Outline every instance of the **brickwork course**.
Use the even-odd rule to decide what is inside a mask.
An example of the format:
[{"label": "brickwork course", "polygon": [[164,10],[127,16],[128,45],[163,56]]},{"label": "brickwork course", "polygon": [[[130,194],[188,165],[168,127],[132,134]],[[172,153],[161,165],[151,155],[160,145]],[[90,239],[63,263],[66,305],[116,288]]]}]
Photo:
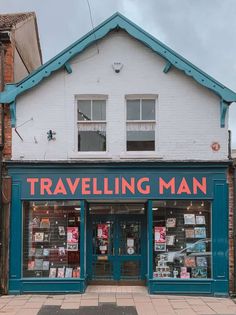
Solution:
[{"label": "brickwork course", "polygon": [[[12,136],[12,132],[10,116],[10,111],[9,106],[5,106],[4,111],[4,142],[5,140],[3,155],[5,160],[11,159],[11,152]],[[4,71],[4,78],[5,84],[14,82],[14,51],[12,46],[10,42],[6,44],[5,45],[5,50]]]}]

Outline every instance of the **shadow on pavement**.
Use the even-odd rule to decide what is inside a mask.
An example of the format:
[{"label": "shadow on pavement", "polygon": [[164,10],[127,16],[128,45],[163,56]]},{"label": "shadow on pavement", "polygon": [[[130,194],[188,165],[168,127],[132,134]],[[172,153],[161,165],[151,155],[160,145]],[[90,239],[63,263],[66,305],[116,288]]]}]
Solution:
[{"label": "shadow on pavement", "polygon": [[81,307],[78,309],[61,309],[60,306],[43,306],[38,313],[38,315],[137,315],[137,312],[135,307],[131,306],[120,306],[105,304],[103,304],[99,306],[87,306]]}]

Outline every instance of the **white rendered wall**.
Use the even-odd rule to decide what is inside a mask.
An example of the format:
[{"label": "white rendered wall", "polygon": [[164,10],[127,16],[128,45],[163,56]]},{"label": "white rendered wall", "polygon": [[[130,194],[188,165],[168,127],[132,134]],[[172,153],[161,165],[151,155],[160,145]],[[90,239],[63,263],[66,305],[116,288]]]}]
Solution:
[{"label": "white rendered wall", "polygon": [[[219,98],[214,94],[178,70],[171,69],[167,75],[162,72],[165,65],[164,60],[142,44],[128,36],[124,31],[113,32],[98,43],[99,54],[96,47],[92,46],[71,61],[73,71],[70,75],[64,70],[58,71],[37,86],[21,96],[17,100],[17,127],[32,118],[34,118],[17,129],[23,139],[22,142],[13,129],[13,159],[34,160],[57,160],[97,158],[119,160],[131,158],[174,160],[227,160],[227,123],[225,128],[220,128],[220,111]],[[104,94],[108,96],[107,105],[107,152],[95,153],[76,152],[76,121],[75,96],[79,94]],[[158,94],[156,136],[157,140],[155,152],[140,152],[136,154],[126,151],[125,94]],[[117,75],[112,68],[113,62],[122,62],[124,66],[121,72]],[[50,128],[56,132],[56,141],[47,141],[47,132]],[[214,141],[220,143],[221,149],[217,152],[212,152],[211,145]]]}]

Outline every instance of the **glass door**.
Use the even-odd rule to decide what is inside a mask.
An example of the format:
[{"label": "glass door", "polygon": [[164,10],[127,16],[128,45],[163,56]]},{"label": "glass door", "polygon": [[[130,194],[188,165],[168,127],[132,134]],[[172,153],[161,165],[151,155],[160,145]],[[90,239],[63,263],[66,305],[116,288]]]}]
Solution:
[{"label": "glass door", "polygon": [[142,228],[141,223],[142,221],[140,217],[134,220],[123,218],[119,220],[119,231],[118,235],[119,241],[119,253],[118,258],[119,256],[120,265],[119,272],[120,270],[119,279],[122,280],[137,280],[142,278],[142,274],[141,270],[142,266],[142,255],[141,257],[142,251],[141,236]]},{"label": "glass door", "polygon": [[92,223],[92,275],[94,279],[113,279],[114,269],[114,244],[115,228],[114,219],[107,220],[104,218],[96,218]]},{"label": "glass door", "polygon": [[[143,205],[133,206],[135,212],[130,211],[130,207],[117,208],[120,211],[114,211],[114,206],[108,211],[99,214],[97,204],[93,213],[91,210],[88,216],[88,227],[87,234],[88,238],[87,247],[87,264],[88,276],[90,280],[115,281],[129,281],[144,280],[146,275],[147,257],[146,217]],[[105,207],[109,210],[109,205],[102,206],[103,212]],[[124,208],[125,210],[121,211]]]}]

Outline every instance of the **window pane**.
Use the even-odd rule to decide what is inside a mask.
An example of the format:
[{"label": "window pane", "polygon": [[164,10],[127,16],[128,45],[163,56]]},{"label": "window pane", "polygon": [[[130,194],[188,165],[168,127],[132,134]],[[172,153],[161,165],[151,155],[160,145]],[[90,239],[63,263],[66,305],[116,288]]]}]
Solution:
[{"label": "window pane", "polygon": [[43,201],[37,201],[33,202],[23,202],[24,227],[23,232],[23,277],[30,277],[65,278],[76,278],[80,277],[80,203],[77,201],[67,201],[63,202],[51,201],[47,202]]},{"label": "window pane", "polygon": [[140,120],[140,100],[127,100],[127,120]]},{"label": "window pane", "polygon": [[127,131],[127,151],[154,151],[155,149],[155,131]]},{"label": "window pane", "polygon": [[95,120],[106,120],[106,104],[104,100],[93,100],[92,103],[92,119]]},{"label": "window pane", "polygon": [[207,278],[211,278],[211,259],[212,255],[211,246],[211,204],[209,201],[193,200],[179,200],[175,201],[170,200],[166,201],[153,201],[153,278],[160,278],[201,279]]},{"label": "window pane", "polygon": [[91,101],[89,100],[79,100],[78,103],[78,120],[82,121],[91,120]]},{"label": "window pane", "polygon": [[106,132],[104,131],[79,131],[78,134],[78,151],[106,151]]},{"label": "window pane", "polygon": [[142,100],[142,120],[155,120],[155,100]]}]

